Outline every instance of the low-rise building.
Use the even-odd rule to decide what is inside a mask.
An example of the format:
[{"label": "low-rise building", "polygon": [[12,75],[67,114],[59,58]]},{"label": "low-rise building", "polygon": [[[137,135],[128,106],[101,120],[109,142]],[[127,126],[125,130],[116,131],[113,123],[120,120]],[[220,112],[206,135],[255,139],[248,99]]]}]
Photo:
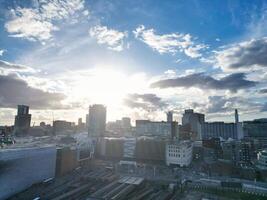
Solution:
[{"label": "low-rise building", "polygon": [[259,152],[257,156],[258,165],[257,166],[261,169],[267,169],[267,150],[263,150]]},{"label": "low-rise building", "polygon": [[187,140],[188,141],[170,141],[166,146],[166,163],[168,166],[172,164],[175,165],[179,165],[180,167],[189,166],[192,160],[193,149],[193,145],[192,142]]}]

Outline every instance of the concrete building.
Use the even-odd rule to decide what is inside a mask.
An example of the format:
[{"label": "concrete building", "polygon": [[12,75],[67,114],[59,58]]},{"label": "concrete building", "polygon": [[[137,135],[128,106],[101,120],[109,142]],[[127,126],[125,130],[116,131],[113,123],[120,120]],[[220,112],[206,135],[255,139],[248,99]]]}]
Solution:
[{"label": "concrete building", "polygon": [[123,149],[123,159],[126,160],[135,160],[136,154],[135,155],[136,149],[135,150],[136,146],[136,139],[134,138],[127,138],[124,140]]},{"label": "concrete building", "polygon": [[147,161],[152,162],[158,162],[162,163],[165,161],[166,141],[162,139],[156,138],[144,137],[140,137],[137,139],[136,146],[136,159],[139,161],[143,162]]},{"label": "concrete building", "polygon": [[167,122],[173,122],[173,112],[172,111],[168,111],[166,115],[167,115]]},{"label": "concrete building", "polygon": [[45,146],[43,147],[33,147],[1,149],[0,152],[0,167],[1,171],[0,180],[0,199],[2,200],[6,199],[11,196],[26,189],[35,183],[39,183],[47,179],[55,177],[56,161],[56,147],[52,146]]},{"label": "concrete building", "polygon": [[266,171],[267,167],[267,150],[264,150],[260,151],[257,155],[257,162],[258,160],[257,167],[259,167],[261,169],[265,169]]},{"label": "concrete building", "polygon": [[132,132],[131,119],[127,117],[124,117],[120,120],[118,120],[109,122],[106,124],[106,128],[107,132],[108,132],[114,135],[121,136],[131,136],[132,134]]},{"label": "concrete building", "polygon": [[86,114],[86,121],[85,123],[86,125],[87,130],[89,126],[89,114]]},{"label": "concrete building", "polygon": [[239,140],[243,139],[244,134],[243,133],[242,125],[239,121],[238,112],[239,111],[235,110],[235,123],[215,122],[206,122],[201,125],[201,131],[202,139],[214,138],[218,138],[220,137],[226,140],[230,138]]},{"label": "concrete building", "polygon": [[131,125],[131,119],[128,117],[123,117],[121,121],[122,121],[122,125],[121,123],[123,129],[126,130],[130,130],[132,126]]},{"label": "concrete building", "polygon": [[201,126],[205,121],[205,116],[204,114],[196,113],[192,110],[194,109],[187,109],[189,110],[185,110],[185,111],[182,118],[182,126],[190,126],[190,131],[191,131],[196,134],[196,138],[197,140],[201,140]]},{"label": "concrete building", "polygon": [[192,160],[193,156],[193,145],[191,141],[170,141],[166,146],[166,163],[168,166],[172,164],[175,165],[179,165],[180,167],[189,166]]},{"label": "concrete building", "polygon": [[105,135],[106,127],[106,107],[103,105],[99,104],[95,104],[89,107],[89,125],[88,132],[89,136],[99,137],[103,137]]},{"label": "concrete building", "polygon": [[73,124],[74,123],[63,120],[55,120],[53,123],[53,130],[54,134],[64,134],[73,129],[73,125],[72,127]]},{"label": "concrete building", "polygon": [[226,160],[232,161],[232,163],[237,164],[243,165],[244,164],[250,164],[251,162],[252,150],[251,143],[243,141],[231,140],[227,140],[229,141],[222,142],[223,159]]},{"label": "concrete building", "polygon": [[31,119],[31,114],[29,114],[29,106],[23,105],[18,105],[17,111],[17,115],[15,117],[15,121],[14,130],[16,135],[26,135],[28,132],[30,127]]},{"label": "concrete building", "polygon": [[147,137],[129,138],[122,137],[120,138],[109,138],[105,137],[101,138],[97,141],[96,148],[96,157],[107,159],[118,160],[126,160],[142,162],[149,162],[162,163],[165,161],[166,141],[162,139],[156,138]]},{"label": "concrete building", "polygon": [[[178,125],[177,122],[168,122],[160,121],[162,122],[157,122],[146,120],[136,120],[136,135],[139,136],[151,136],[166,137],[171,138],[173,134],[174,135],[177,135],[177,132],[176,134],[178,127],[177,129]],[[177,126],[174,125],[177,124]]]},{"label": "concrete building", "polygon": [[202,139],[217,138],[221,137],[222,138],[226,140],[229,138],[236,139],[237,139],[237,127],[235,123],[214,122],[204,122],[206,123],[202,124],[201,131],[202,135]]},{"label": "concrete building", "polygon": [[79,118],[78,121],[78,126],[82,126],[83,125],[82,118]]},{"label": "concrete building", "polygon": [[262,118],[264,119],[256,119],[252,121],[244,121],[243,124],[244,136],[249,138],[260,139],[267,139],[267,118]]}]

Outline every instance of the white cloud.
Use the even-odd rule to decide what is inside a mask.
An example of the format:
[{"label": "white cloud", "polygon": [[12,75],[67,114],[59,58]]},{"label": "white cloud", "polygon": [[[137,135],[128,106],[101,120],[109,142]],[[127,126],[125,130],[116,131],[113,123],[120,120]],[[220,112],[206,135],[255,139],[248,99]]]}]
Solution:
[{"label": "white cloud", "polygon": [[113,29],[109,29],[105,26],[99,26],[99,25],[89,29],[89,35],[97,40],[98,44],[106,44],[110,50],[121,51],[124,49],[124,38],[128,37],[127,36],[127,32],[121,32]]},{"label": "white cloud", "polygon": [[[75,21],[79,15],[76,11],[81,11],[85,12],[84,5],[84,0],[74,0],[70,1],[64,0],[60,1],[56,0],[44,1],[46,0],[41,0],[36,6],[36,8],[23,8],[19,7],[10,10],[11,19],[6,22],[5,26],[6,30],[10,33],[12,37],[18,37],[25,38],[29,40],[38,41],[36,40],[43,41],[48,40],[52,38],[52,31],[59,30],[59,27],[54,24],[55,21],[60,20],[66,19],[71,20],[68,22],[75,22]],[[87,13],[88,16],[88,10]]]},{"label": "white cloud", "polygon": [[25,65],[18,64],[12,63],[2,60],[0,60],[0,75],[4,75],[8,74],[12,72],[24,72],[33,73],[37,71],[32,68]]},{"label": "white cloud", "polygon": [[0,56],[3,56],[4,52],[6,52],[6,50],[2,49],[0,49]]},{"label": "white cloud", "polygon": [[154,29],[146,29],[144,25],[141,25],[135,29],[137,30],[133,31],[133,32],[138,39],[145,43],[153,49],[157,51],[161,54],[166,53],[171,53],[173,54],[179,52],[183,52],[188,56],[194,58],[202,57],[201,50],[207,48],[207,46],[203,44],[196,44],[194,40],[190,34],[173,33],[160,35],[156,34]]}]

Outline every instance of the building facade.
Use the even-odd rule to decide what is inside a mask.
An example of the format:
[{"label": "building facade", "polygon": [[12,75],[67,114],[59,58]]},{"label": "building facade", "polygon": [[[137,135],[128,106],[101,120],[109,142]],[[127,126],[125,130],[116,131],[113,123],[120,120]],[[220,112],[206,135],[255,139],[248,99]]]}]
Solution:
[{"label": "building facade", "polygon": [[26,135],[28,132],[30,127],[31,119],[31,114],[29,114],[29,106],[23,105],[18,105],[17,111],[17,115],[15,117],[15,121],[14,130],[16,135]]},{"label": "building facade", "polygon": [[88,132],[89,136],[99,137],[103,137],[105,135],[106,127],[106,107],[103,105],[99,104],[95,104],[89,107],[89,122],[88,127],[89,125]]},{"label": "building facade", "polygon": [[196,134],[196,138],[197,140],[201,140],[201,126],[205,121],[205,115],[200,113],[196,113],[191,109],[187,109],[189,110],[185,110],[185,111],[182,118],[182,126],[189,126],[191,131]]},{"label": "building facade", "polygon": [[266,118],[264,119],[256,119],[252,121],[244,121],[243,124],[244,136],[246,137],[260,139],[266,139],[267,137],[267,120]]},{"label": "building facade", "polygon": [[257,155],[257,162],[258,160],[257,166],[262,169],[267,169],[267,150],[264,150],[260,151]]},{"label": "building facade", "polygon": [[53,130],[54,134],[57,134],[66,133],[66,131],[68,131],[72,130],[73,126],[72,128],[72,124],[74,123],[63,120],[55,120],[53,123]]},{"label": "building facade", "polygon": [[167,122],[172,122],[173,120],[173,112],[172,111],[168,111],[166,115],[167,115]]},{"label": "building facade", "polygon": [[[178,127],[177,122],[164,122],[165,121],[160,122],[156,122],[147,120],[136,120],[136,135],[139,136],[151,136],[166,137],[171,138],[172,136],[172,135],[176,134],[175,131],[177,132]],[[175,123],[177,124],[177,126],[175,126]]]},{"label": "building facade", "polygon": [[177,166],[184,167],[189,166],[192,160],[193,156],[193,145],[191,141],[170,141],[166,146],[166,163],[168,166],[172,164],[175,165],[179,165]]},{"label": "building facade", "polygon": [[204,124],[203,122],[201,129],[202,139],[217,138],[221,137],[222,138],[227,140],[228,138],[237,139],[238,137],[237,127],[235,123],[214,122],[213,122],[205,122]]}]

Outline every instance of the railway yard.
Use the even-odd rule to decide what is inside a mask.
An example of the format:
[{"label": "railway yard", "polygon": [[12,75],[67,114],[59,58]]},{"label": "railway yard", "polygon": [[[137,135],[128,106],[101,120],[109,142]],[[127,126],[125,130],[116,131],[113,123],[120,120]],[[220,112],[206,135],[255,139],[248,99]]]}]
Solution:
[{"label": "railway yard", "polygon": [[[206,185],[202,183],[199,185],[195,186],[190,183],[191,186],[183,187],[185,186],[179,187],[179,181],[182,179],[170,180],[166,179],[158,180],[160,179],[155,180],[132,174],[118,173],[114,172],[112,168],[106,167],[102,165],[98,165],[93,168],[82,168],[80,167],[68,174],[33,185],[28,189],[17,194],[8,199],[11,200],[19,200],[23,199],[32,200],[63,200],[67,199],[74,200],[125,200],[123,199],[132,200],[163,200],[186,199],[214,199],[218,200],[235,199],[230,197],[237,197],[232,195],[225,198],[225,192],[221,192],[219,196],[217,190],[209,192],[204,186]],[[250,199],[255,196],[246,195],[245,198],[239,198],[242,199]],[[258,199],[264,199],[265,197],[257,196]]]},{"label": "railway yard", "polygon": [[57,178],[48,182],[39,183],[32,186],[28,189],[10,198],[10,200],[27,199],[61,200],[68,199],[86,200],[109,199],[116,200],[127,199],[131,200],[152,199],[159,200],[172,199],[176,199],[178,193],[173,192],[169,189],[168,184],[158,184],[144,180],[144,179],[139,177],[123,176],[121,177],[115,174],[111,171],[107,169],[87,170],[79,169],[63,177]]}]

